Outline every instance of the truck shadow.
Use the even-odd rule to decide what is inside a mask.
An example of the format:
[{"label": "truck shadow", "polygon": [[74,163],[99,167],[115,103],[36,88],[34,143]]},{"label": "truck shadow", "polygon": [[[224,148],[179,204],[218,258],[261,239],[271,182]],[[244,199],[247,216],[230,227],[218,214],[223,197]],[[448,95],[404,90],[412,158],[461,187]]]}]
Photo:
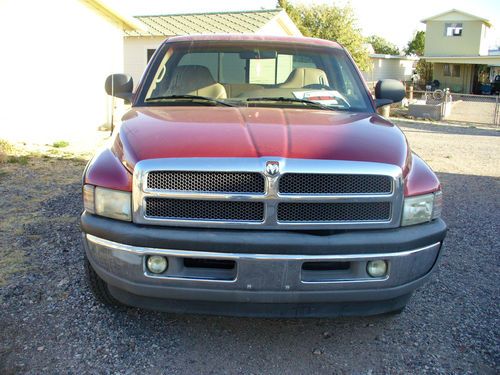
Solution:
[{"label": "truck shadow", "polygon": [[500,137],[500,128],[491,126],[490,128],[483,127],[479,128],[474,126],[458,125],[435,124],[423,122],[398,121],[397,119],[390,119],[404,132],[417,132],[436,133],[460,135],[482,136],[493,137]]}]

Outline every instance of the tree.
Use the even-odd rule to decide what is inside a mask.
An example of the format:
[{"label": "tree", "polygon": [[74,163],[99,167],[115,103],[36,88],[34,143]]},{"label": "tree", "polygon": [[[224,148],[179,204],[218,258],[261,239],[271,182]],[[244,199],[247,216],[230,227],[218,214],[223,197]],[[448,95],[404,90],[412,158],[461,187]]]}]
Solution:
[{"label": "tree", "polygon": [[406,55],[413,55],[422,56],[424,55],[425,39],[425,31],[417,31],[413,37],[413,39],[409,41],[407,46],[404,51]]},{"label": "tree", "polygon": [[[406,55],[410,55],[423,56],[425,47],[425,31],[417,31],[409,42],[407,46],[404,51]],[[425,59],[421,58],[418,62],[416,66],[416,70],[420,77],[420,80],[425,84],[431,81],[433,77],[433,68],[431,63],[427,63]]]},{"label": "tree", "polygon": [[357,25],[357,20],[351,5],[340,6],[328,5],[314,5],[310,6],[300,5],[295,6],[291,4],[286,0],[278,0],[278,5],[285,10],[297,26],[304,36],[310,36],[335,41],[341,44],[349,51],[359,68],[366,71],[370,69],[370,63],[368,53],[363,46],[364,40],[360,30]]},{"label": "tree", "polygon": [[398,47],[385,39],[381,37],[374,35],[372,35],[366,39],[366,42],[371,44],[375,52],[375,53],[379,54],[392,55],[400,55],[400,51]]}]

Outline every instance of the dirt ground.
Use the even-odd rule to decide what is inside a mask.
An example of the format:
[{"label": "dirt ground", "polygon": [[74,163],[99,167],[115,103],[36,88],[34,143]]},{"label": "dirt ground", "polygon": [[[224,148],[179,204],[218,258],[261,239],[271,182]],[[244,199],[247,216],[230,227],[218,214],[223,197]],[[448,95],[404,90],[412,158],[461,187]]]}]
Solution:
[{"label": "dirt ground", "polygon": [[450,227],[439,267],[429,283],[415,293],[406,310],[400,316],[386,317],[291,320],[253,319],[168,314],[136,309],[113,309],[97,303],[88,289],[84,277],[78,218],[81,211],[81,173],[91,153],[73,150],[71,146],[28,148],[22,145],[8,151],[0,165],[0,374],[81,373],[131,374],[141,372],[156,374],[418,374],[426,373],[500,374],[500,248],[499,244],[500,202],[500,131],[461,126],[436,125],[406,121],[399,123],[413,148],[438,174],[443,186],[445,201],[443,217]]}]

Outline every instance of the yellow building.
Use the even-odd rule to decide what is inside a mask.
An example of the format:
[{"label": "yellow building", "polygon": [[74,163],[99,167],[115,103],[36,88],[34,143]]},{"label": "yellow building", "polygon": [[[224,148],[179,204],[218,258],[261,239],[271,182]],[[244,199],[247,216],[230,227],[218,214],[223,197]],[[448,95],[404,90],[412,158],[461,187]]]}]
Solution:
[{"label": "yellow building", "polygon": [[500,65],[500,56],[488,54],[489,33],[492,25],[488,20],[456,9],[451,10],[422,20],[426,25],[426,33],[424,59],[429,62],[433,63],[433,79],[439,81],[441,88],[449,88],[452,92],[471,93],[479,93],[479,74],[485,71],[487,76],[491,76],[490,71],[496,71]]}]

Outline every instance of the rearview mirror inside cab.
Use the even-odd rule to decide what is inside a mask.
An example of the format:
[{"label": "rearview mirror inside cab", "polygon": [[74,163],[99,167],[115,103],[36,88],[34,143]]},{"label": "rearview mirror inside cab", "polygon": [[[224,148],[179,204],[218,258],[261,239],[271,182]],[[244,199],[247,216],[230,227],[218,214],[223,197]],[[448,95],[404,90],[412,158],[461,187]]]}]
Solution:
[{"label": "rearview mirror inside cab", "polygon": [[404,85],[400,81],[392,79],[385,79],[377,82],[375,88],[375,103],[377,108],[388,104],[400,102],[405,96],[405,90]]},{"label": "rearview mirror inside cab", "polygon": [[240,59],[246,60],[255,59],[275,59],[277,56],[277,51],[273,50],[266,50],[254,49],[256,50],[243,51],[239,53]]},{"label": "rearview mirror inside cab", "polygon": [[133,81],[132,77],[126,74],[113,74],[108,76],[105,82],[105,90],[107,94],[119,98],[124,99],[127,104],[131,101],[133,93]]}]

